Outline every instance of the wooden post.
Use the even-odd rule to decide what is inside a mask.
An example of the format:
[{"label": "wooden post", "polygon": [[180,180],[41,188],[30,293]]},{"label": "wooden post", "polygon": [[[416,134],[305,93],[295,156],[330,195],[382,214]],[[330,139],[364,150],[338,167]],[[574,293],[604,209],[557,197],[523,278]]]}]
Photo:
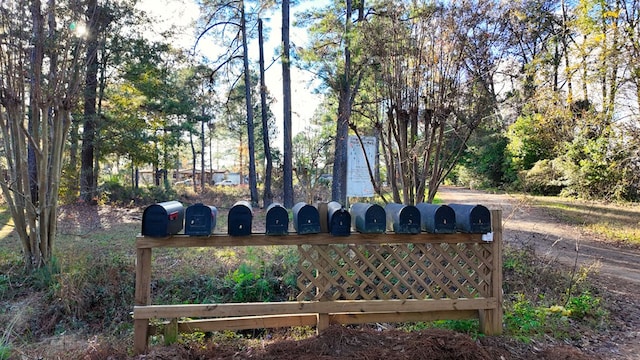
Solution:
[{"label": "wooden post", "polygon": [[502,240],[503,242],[502,234],[503,230],[502,225],[502,210],[491,210],[493,238],[491,245],[492,250],[491,255],[492,259],[490,292],[489,296],[497,300],[497,306],[493,309],[489,309],[479,310],[480,331],[487,335],[498,335],[502,333],[503,311],[502,306],[503,302],[502,287]]},{"label": "wooden post", "polygon": [[[150,305],[151,303],[150,291],[152,250],[149,248],[137,248],[136,275],[135,298],[135,305],[140,306]],[[148,344],[149,319],[134,319],[134,354],[140,354],[146,352]]]},{"label": "wooden post", "polygon": [[178,340],[178,319],[174,318],[169,323],[165,325],[164,334],[164,344],[166,345],[170,345],[176,343]]},{"label": "wooden post", "polygon": [[[327,245],[317,246],[318,252],[320,268],[322,269],[317,269],[319,279],[320,287],[317,288],[317,299],[320,301],[330,301],[331,299],[327,296],[328,286],[329,282],[325,275],[329,273],[329,269],[327,269],[329,265],[327,261],[322,257],[322,252],[329,254],[329,246]],[[317,320],[316,333],[319,334],[324,330],[329,327],[329,313],[318,313],[317,316]],[[326,217],[326,209],[324,212]]]}]

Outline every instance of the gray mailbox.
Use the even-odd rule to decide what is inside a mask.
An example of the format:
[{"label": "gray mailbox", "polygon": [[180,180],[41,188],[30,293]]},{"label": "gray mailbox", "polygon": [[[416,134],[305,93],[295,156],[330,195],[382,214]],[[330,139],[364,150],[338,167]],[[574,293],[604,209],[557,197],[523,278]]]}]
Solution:
[{"label": "gray mailbox", "polygon": [[387,226],[392,228],[395,233],[404,234],[418,234],[421,232],[420,213],[418,209],[414,206],[395,203],[390,203],[385,206],[385,210],[387,218]]},{"label": "gray mailbox", "polygon": [[446,205],[442,205],[426,203],[420,203],[416,205],[421,215],[421,222],[422,230],[431,233],[456,233],[456,216],[454,210],[450,207]]},{"label": "gray mailbox", "polygon": [[292,209],[293,214],[294,228],[298,234],[314,234],[320,232],[320,226],[319,213],[317,208],[311,205],[307,204],[303,202],[297,202]]},{"label": "gray mailbox", "polygon": [[384,208],[376,204],[364,203],[356,203],[351,206],[352,225],[359,233],[384,233],[386,229],[386,214]]},{"label": "gray mailbox", "polygon": [[467,233],[474,233],[483,234],[491,232],[491,215],[489,209],[482,205],[458,204],[448,204],[454,210],[456,218],[456,227],[459,231]]}]

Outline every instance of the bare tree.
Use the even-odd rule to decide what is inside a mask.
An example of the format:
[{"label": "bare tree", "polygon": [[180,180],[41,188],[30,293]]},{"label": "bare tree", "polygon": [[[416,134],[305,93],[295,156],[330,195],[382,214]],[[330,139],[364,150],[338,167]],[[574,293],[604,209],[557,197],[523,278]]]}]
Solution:
[{"label": "bare tree", "polygon": [[[493,42],[500,32],[500,27],[493,27],[494,22],[485,21],[489,14],[488,5],[476,8],[468,4],[448,5],[418,4],[414,3],[378,8],[376,17],[366,25],[363,32],[373,62],[379,70],[379,79],[374,86],[381,86],[381,99],[386,115],[376,126],[382,134],[381,141],[387,165],[387,177],[392,188],[394,201],[409,204],[433,200],[439,186],[453,168],[464,151],[469,137],[482,121],[495,114],[496,106],[491,76],[496,60],[491,54],[499,48],[499,42]],[[473,15],[479,9],[483,11],[478,15]]]},{"label": "bare tree", "polygon": [[[15,224],[15,229],[21,242],[26,266],[31,269],[47,264],[51,258],[55,242],[58,195],[65,139],[71,123],[71,112],[76,103],[81,87],[85,44],[82,38],[78,37],[80,26],[71,19],[82,19],[83,11],[76,5],[58,4],[53,0],[49,0],[45,6],[38,0],[21,0],[0,4],[0,21],[3,25],[3,33],[0,37],[0,127],[3,139],[3,154],[7,160],[2,165],[4,176],[0,184]],[[26,159],[29,149],[33,154],[33,168],[29,168]],[[60,26],[57,21],[62,21],[66,26]]]},{"label": "bare tree", "polygon": [[268,111],[267,98],[267,90],[265,82],[265,65],[264,54],[263,31],[263,23],[262,19],[259,19],[259,48],[260,86],[262,133],[264,152],[266,162],[265,167],[263,202],[263,206],[266,207],[273,202],[272,183],[272,172],[273,164],[272,155],[270,147],[269,136]]}]

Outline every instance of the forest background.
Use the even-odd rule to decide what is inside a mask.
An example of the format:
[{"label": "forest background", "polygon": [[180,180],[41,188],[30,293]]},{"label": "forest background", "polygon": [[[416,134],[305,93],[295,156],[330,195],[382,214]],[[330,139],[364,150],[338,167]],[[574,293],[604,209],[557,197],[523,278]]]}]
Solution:
[{"label": "forest background", "polygon": [[[0,184],[23,248],[26,266],[36,268],[50,260],[55,239],[58,203],[141,203],[171,198],[178,169],[190,168],[193,191],[203,191],[216,170],[238,173],[246,180],[254,206],[265,206],[276,199],[291,208],[294,201],[310,199],[323,186],[331,186],[330,199],[346,203],[346,147],[348,135],[377,137],[380,152],[369,174],[382,201],[408,203],[433,200],[439,185],[446,182],[468,186],[519,189],[539,194],[561,194],[585,198],[637,200],[640,170],[638,166],[640,81],[640,5],[637,0],[535,1],[411,1],[334,1],[296,13],[294,27],[290,29],[290,2],[199,1],[200,13],[192,28],[197,40],[189,50],[176,46],[177,33],[170,30],[148,37],[155,23],[131,1],[35,1],[2,2],[0,9],[0,118],[3,180]],[[282,12],[282,47],[267,52],[278,54],[283,76],[283,119],[276,119],[270,107],[274,100],[264,82],[264,55],[258,63],[250,60],[248,42],[263,37],[261,15],[276,11]],[[306,107],[291,96],[291,66],[306,70],[324,98],[307,128],[294,136],[291,132],[291,106]],[[212,59],[194,51],[204,43],[214,43],[222,50]],[[309,31],[306,44],[289,44],[290,31]],[[279,128],[283,131],[283,145],[272,143]],[[232,160],[217,169],[224,154]],[[146,171],[153,175],[147,184],[141,174]]]}]

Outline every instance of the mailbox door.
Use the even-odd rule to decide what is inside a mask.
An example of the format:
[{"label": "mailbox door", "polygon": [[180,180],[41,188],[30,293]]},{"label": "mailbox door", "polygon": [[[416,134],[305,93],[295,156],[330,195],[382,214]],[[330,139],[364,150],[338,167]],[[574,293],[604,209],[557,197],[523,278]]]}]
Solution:
[{"label": "mailbox door", "polygon": [[426,203],[420,203],[415,206],[419,209],[421,216],[422,230],[431,233],[455,233],[456,229],[455,224],[455,213],[453,209],[446,205],[441,205]]},{"label": "mailbox door", "polygon": [[446,205],[441,205],[435,212],[434,216],[433,231],[435,233],[455,233],[456,231],[455,213],[452,208]]},{"label": "mailbox door", "polygon": [[179,233],[183,229],[184,223],[184,209],[181,203],[177,201],[167,201],[148,206],[143,213],[142,230],[142,235],[154,237],[165,237]]},{"label": "mailbox door", "polygon": [[481,205],[461,204],[450,204],[448,205],[454,209],[456,216],[456,227],[459,231],[467,233],[480,233],[482,234],[491,232],[491,225],[490,212],[486,207]]},{"label": "mailbox door", "polygon": [[406,205],[399,213],[398,221],[394,225],[394,231],[398,233],[413,234],[419,234],[421,231],[420,213],[418,209],[414,206]]},{"label": "mailbox door", "polygon": [[266,217],[266,235],[288,235],[289,218],[288,211],[284,207],[279,204],[274,203],[269,206],[267,210]]},{"label": "mailbox door", "polygon": [[351,217],[348,211],[342,209],[332,213],[330,217],[329,222],[330,233],[334,236],[349,236],[351,231]]},{"label": "mailbox door", "polygon": [[384,208],[376,204],[362,203],[356,203],[351,206],[351,211],[352,225],[355,230],[361,233],[384,233],[386,229],[386,214]]},{"label": "mailbox door", "polygon": [[215,228],[217,215],[217,209],[212,206],[208,206],[201,204],[195,204],[186,208],[185,223],[185,234],[192,236],[207,236],[212,234]]},{"label": "mailbox door", "polygon": [[299,203],[294,206],[293,210],[294,220],[294,227],[298,234],[313,234],[321,232],[320,231],[319,211],[313,206],[307,204]]},{"label": "mailbox door", "polygon": [[146,236],[157,237],[163,237],[168,236],[167,229],[169,220],[165,209],[157,204],[154,204],[147,207],[143,213],[142,230],[142,235]]},{"label": "mailbox door", "polygon": [[247,236],[251,234],[252,228],[252,212],[251,208],[244,204],[237,204],[230,209],[228,216],[228,234],[232,236]]},{"label": "mailbox door", "polygon": [[490,211],[485,207],[481,205],[476,205],[472,210],[470,214],[470,231],[473,233],[478,233],[483,234],[491,232],[491,218]]},{"label": "mailbox door", "polygon": [[418,234],[421,230],[420,211],[414,206],[395,203],[390,203],[385,206],[385,211],[387,215],[387,227],[390,227],[395,233],[404,234]]}]

